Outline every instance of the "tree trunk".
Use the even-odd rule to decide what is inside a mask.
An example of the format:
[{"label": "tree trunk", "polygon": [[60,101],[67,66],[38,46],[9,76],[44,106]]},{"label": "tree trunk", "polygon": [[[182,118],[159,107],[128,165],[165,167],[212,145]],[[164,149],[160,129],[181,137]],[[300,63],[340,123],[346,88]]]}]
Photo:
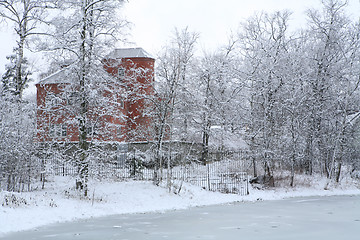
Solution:
[{"label": "tree trunk", "polygon": [[80,101],[80,105],[79,128],[79,147],[80,151],[79,161],[78,172],[80,183],[80,189],[84,191],[84,196],[88,196],[88,186],[87,186],[89,170],[88,167],[88,149],[89,145],[87,141],[87,111],[88,111],[87,107],[86,86],[85,87],[86,79],[86,59],[86,38],[87,28],[86,13],[87,1],[85,0],[83,4],[82,11],[83,16],[82,23],[82,27],[80,35],[81,39],[80,52],[81,55],[80,60],[80,76],[79,81],[80,89],[79,87]]},{"label": "tree trunk", "polygon": [[339,162],[338,165],[336,176],[336,182],[339,183],[340,181],[341,172],[342,164],[343,163]]}]

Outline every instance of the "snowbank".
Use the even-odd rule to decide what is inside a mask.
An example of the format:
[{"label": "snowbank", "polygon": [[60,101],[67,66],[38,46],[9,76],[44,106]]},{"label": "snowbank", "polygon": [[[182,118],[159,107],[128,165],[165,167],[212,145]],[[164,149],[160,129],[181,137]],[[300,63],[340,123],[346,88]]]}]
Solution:
[{"label": "snowbank", "polygon": [[43,225],[59,222],[96,217],[114,214],[135,213],[181,209],[198,206],[229,203],[238,201],[274,200],[292,197],[309,196],[349,195],[360,194],[360,190],[354,185],[349,183],[347,187],[339,187],[328,190],[324,190],[323,185],[309,189],[307,188],[260,190],[250,189],[250,195],[246,196],[242,196],[231,194],[224,194],[213,192],[209,192],[202,189],[188,184],[184,184],[181,189],[180,194],[169,193],[166,188],[154,186],[151,182],[132,181],[124,182],[91,182],[91,188],[89,192],[90,197],[83,200],[73,188],[74,180],[68,177],[55,177],[46,187],[46,189],[28,193],[18,193],[0,192],[0,236],[11,231],[19,231],[34,228]]}]

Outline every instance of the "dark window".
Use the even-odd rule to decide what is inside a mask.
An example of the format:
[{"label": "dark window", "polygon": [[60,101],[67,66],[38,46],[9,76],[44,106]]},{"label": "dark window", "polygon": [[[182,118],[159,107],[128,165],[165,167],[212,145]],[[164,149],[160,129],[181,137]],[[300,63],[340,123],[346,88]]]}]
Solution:
[{"label": "dark window", "polygon": [[58,95],[52,92],[48,92],[46,95],[45,100],[45,105],[49,107],[54,107],[58,106],[61,102],[61,100]]},{"label": "dark window", "polygon": [[87,130],[87,135],[90,136],[98,135],[97,130],[95,126],[91,126],[93,127],[87,127],[86,132]]},{"label": "dark window", "polygon": [[68,104],[71,105],[75,104],[76,103],[80,100],[79,93],[77,92],[71,92],[68,96]]},{"label": "dark window", "polygon": [[119,79],[124,79],[125,77],[125,68],[121,67],[119,67],[118,70],[118,75]]},{"label": "dark window", "polygon": [[67,126],[64,124],[52,124],[51,126],[50,124],[49,131],[49,136],[53,138],[58,137],[66,137],[67,135]]}]

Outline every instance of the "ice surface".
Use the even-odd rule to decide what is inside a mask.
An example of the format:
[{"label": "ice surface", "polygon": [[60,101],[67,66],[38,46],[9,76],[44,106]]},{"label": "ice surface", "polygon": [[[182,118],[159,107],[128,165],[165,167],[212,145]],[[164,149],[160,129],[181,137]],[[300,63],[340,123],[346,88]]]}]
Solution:
[{"label": "ice surface", "polygon": [[353,196],[312,197],[302,198],[292,198],[284,200],[249,202],[195,208],[159,213],[115,215],[109,217],[95,218],[76,222],[51,225],[34,230],[6,235],[4,239],[14,240],[21,239],[82,239],[86,240],[97,239],[157,239],[183,239],[275,239],[279,240],[284,239],[328,239],[360,239],[360,195]]},{"label": "ice surface", "polygon": [[[352,194],[360,195],[360,190],[348,180],[342,184],[347,188],[338,187],[330,190],[324,190],[324,186],[326,182],[319,181],[310,188],[293,188],[289,189],[283,188],[264,190],[260,190],[250,189],[250,195],[244,196],[232,194],[223,194],[216,192],[210,192],[189,184],[183,183],[180,194],[169,193],[167,188],[154,186],[151,182],[131,181],[120,182],[104,181],[92,181],[90,184],[90,199],[81,199],[78,192],[74,188],[74,179],[67,177],[56,177],[53,179],[49,179],[45,189],[32,192],[15,193],[3,192],[0,191],[0,239],[6,234],[11,232],[31,229],[46,225],[63,222],[100,217],[117,214],[139,213],[152,212],[162,212],[172,210],[179,210],[199,206],[229,203],[239,201],[251,202],[259,199],[264,200],[277,200],[290,197],[311,196],[324,196]],[[19,206],[2,206],[4,197],[12,193],[17,197],[25,200],[27,203]],[[111,229],[120,229],[125,228],[123,224],[112,223]],[[208,215],[212,215],[207,210],[202,213],[204,219]],[[231,224],[223,227],[228,228],[237,228]],[[301,199],[297,201],[310,201],[307,199]],[[316,202],[316,197],[309,200]],[[150,222],[145,219],[143,222]],[[49,236],[54,234],[49,232]]]}]

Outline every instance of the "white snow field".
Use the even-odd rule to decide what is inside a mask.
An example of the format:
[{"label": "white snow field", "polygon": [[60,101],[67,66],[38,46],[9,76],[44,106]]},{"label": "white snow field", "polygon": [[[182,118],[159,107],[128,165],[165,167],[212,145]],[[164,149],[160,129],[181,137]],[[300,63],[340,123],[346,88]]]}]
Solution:
[{"label": "white snow field", "polygon": [[[360,195],[360,191],[356,183],[343,180],[342,185],[334,187],[330,185],[328,190],[324,190],[325,180],[319,180],[309,188],[278,188],[270,190],[260,190],[250,189],[250,195],[244,196],[206,191],[200,188],[187,184],[183,185],[179,194],[169,193],[168,189],[154,186],[151,182],[137,181],[116,182],[106,181],[96,181],[90,182],[90,198],[82,199],[74,188],[75,180],[69,177],[54,177],[47,184],[45,189],[31,192],[15,193],[0,191],[0,239],[13,239],[6,237],[13,232],[34,229],[46,225],[118,214],[141,213],[147,213],[151,212],[160,213],[165,211],[186,209],[191,207],[239,202],[249,202],[244,205],[240,204],[235,206],[245,206],[242,211],[251,213],[250,208],[257,206],[265,206],[272,203],[266,201],[254,204],[258,200],[277,200],[287,198],[305,196]],[[296,210],[301,210],[292,214],[282,210],[285,218],[302,212],[300,207],[306,206],[307,202],[299,202]],[[320,205],[328,200],[308,202]],[[239,218],[246,218],[243,212],[239,212]],[[223,228],[231,228],[235,226],[229,223]],[[298,200],[288,200],[284,203],[290,204]],[[265,209],[256,211],[261,219],[261,214]],[[130,215],[135,218],[144,215]],[[154,214],[150,216],[166,216]],[[205,228],[213,228],[211,224]],[[343,203],[339,200],[339,207]],[[334,216],[328,213],[327,217]],[[295,226],[297,220],[293,219]],[[220,215],[221,221],[225,220]],[[347,219],[353,224],[352,219]],[[327,212],[335,212],[332,209]],[[280,207],[282,202],[277,203]],[[271,219],[268,223],[275,221]],[[264,215],[265,220],[268,215]],[[73,226],[70,222],[68,226]]]},{"label": "white snow field", "polygon": [[33,230],[6,235],[4,239],[20,240],[25,239],[53,239],[58,240],[77,239],[81,240],[126,239],[156,240],[163,239],[179,240],[192,239],[258,239],[291,240],[318,239],[335,240],[344,239],[355,240],[360,238],[360,196],[342,196],[295,198],[283,200],[254,202],[249,202],[193,208],[185,210],[172,211],[164,213],[114,215],[108,217],[96,218],[69,223],[55,224]]}]

